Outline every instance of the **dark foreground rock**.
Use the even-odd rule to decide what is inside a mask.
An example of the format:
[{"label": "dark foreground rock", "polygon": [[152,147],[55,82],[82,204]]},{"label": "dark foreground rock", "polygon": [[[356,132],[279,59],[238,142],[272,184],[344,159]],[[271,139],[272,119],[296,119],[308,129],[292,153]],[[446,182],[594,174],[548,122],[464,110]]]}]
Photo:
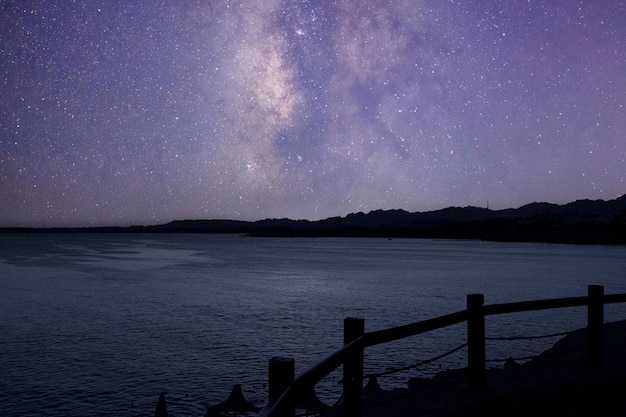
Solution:
[{"label": "dark foreground rock", "polygon": [[490,369],[487,373],[487,390],[480,392],[469,392],[467,385],[466,370],[456,370],[443,372],[428,380],[414,380],[408,389],[371,393],[366,400],[365,416],[565,416],[626,416],[626,321],[605,324],[604,368],[591,370],[587,365],[586,350],[586,329],[579,330],[565,337],[537,358],[522,365],[511,365],[501,369]]}]

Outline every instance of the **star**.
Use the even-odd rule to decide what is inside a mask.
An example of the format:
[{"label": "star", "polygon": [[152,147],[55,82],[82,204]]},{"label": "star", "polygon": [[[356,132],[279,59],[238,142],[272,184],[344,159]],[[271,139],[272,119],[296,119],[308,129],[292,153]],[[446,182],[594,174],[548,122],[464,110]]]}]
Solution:
[{"label": "star", "polygon": [[230,218],[252,220],[274,217],[315,219],[377,209],[431,210],[449,206],[486,205],[496,209],[520,206],[537,200],[563,204],[577,199],[612,199],[624,194],[626,73],[624,40],[626,28],[620,1],[606,1],[600,6],[578,2],[564,4],[542,1],[515,4],[469,1],[326,2],[266,0],[251,2],[221,0],[209,3],[131,4],[115,1],[98,6],[69,3],[2,3],[0,182],[0,226],[155,224],[181,218]]}]

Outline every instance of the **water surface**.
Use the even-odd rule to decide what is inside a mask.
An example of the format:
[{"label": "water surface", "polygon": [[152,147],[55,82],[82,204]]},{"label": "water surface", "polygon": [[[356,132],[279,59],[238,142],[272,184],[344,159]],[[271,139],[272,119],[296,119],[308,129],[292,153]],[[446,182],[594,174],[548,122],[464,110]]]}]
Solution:
[{"label": "water surface", "polygon": [[[607,293],[626,292],[626,247],[616,246],[585,246],[402,239],[317,239],[248,238],[231,235],[132,235],[43,234],[37,235],[0,235],[0,369],[4,369],[0,385],[0,407],[6,415],[113,416],[152,415],[159,392],[166,391],[171,416],[202,416],[206,407],[225,400],[233,384],[241,383],[247,399],[261,405],[267,397],[267,360],[274,355],[295,357],[297,372],[302,372],[341,346],[343,317],[364,317],[367,330],[382,329],[464,309],[467,293],[485,293],[486,303],[585,295],[588,283],[605,285]],[[462,325],[366,350],[366,373],[413,364],[464,343],[465,329]],[[585,308],[487,318],[487,335],[543,334],[574,329],[585,325]],[[383,388],[403,386],[410,376],[430,376],[441,367],[464,366],[466,354],[462,351],[441,363],[379,379]],[[488,345],[488,357],[495,358],[538,353],[553,341]],[[338,391],[338,373],[317,387],[319,396],[329,402]],[[606,306],[606,320],[626,319],[626,309],[619,306]]]}]

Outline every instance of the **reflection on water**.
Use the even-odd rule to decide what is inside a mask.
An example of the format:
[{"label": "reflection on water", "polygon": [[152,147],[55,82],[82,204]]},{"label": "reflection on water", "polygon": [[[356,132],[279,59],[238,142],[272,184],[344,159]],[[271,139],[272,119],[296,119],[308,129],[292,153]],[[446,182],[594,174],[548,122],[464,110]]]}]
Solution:
[{"label": "reflection on water", "polygon": [[[204,408],[224,400],[234,384],[241,383],[246,398],[260,405],[266,400],[267,360],[275,355],[296,357],[296,372],[303,371],[339,347],[342,339],[342,323],[345,316],[364,317],[368,331],[429,318],[465,308],[466,293],[485,293],[486,303],[566,296],[585,295],[587,283],[605,284],[607,293],[626,292],[626,247],[383,239],[270,239],[207,235],[0,235],[0,366],[4,373],[0,383],[0,408],[14,415],[130,415],[153,412],[159,392],[166,391],[171,415],[203,415]],[[415,363],[464,343],[465,328],[461,325],[366,350],[366,373]],[[555,312],[538,312],[487,318],[487,334],[510,336],[559,332],[585,326],[585,309],[567,309]],[[403,385],[410,376],[429,376],[441,367],[464,366],[463,351],[429,367],[379,379],[384,389]],[[488,345],[488,357],[511,357],[511,350],[531,354],[541,351],[548,342]],[[329,401],[338,390],[339,374],[317,386],[321,398]],[[626,318],[626,309],[619,306],[606,306],[607,320]]]}]

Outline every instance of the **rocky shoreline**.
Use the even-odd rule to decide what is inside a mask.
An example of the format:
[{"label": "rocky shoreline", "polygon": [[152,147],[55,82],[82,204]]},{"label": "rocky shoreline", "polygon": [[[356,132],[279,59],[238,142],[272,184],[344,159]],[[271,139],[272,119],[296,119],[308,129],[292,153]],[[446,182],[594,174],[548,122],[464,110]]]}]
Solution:
[{"label": "rocky shoreline", "polygon": [[626,412],[626,342],[626,321],[605,323],[604,365],[602,369],[592,369],[587,366],[586,347],[586,329],[580,329],[566,336],[536,358],[522,364],[509,363],[503,368],[487,370],[487,389],[480,392],[472,392],[468,389],[466,369],[444,371],[429,380],[417,379],[410,382],[408,388],[389,391],[371,390],[366,397],[364,408],[364,416],[465,416],[470,415],[493,416],[623,416]]}]

